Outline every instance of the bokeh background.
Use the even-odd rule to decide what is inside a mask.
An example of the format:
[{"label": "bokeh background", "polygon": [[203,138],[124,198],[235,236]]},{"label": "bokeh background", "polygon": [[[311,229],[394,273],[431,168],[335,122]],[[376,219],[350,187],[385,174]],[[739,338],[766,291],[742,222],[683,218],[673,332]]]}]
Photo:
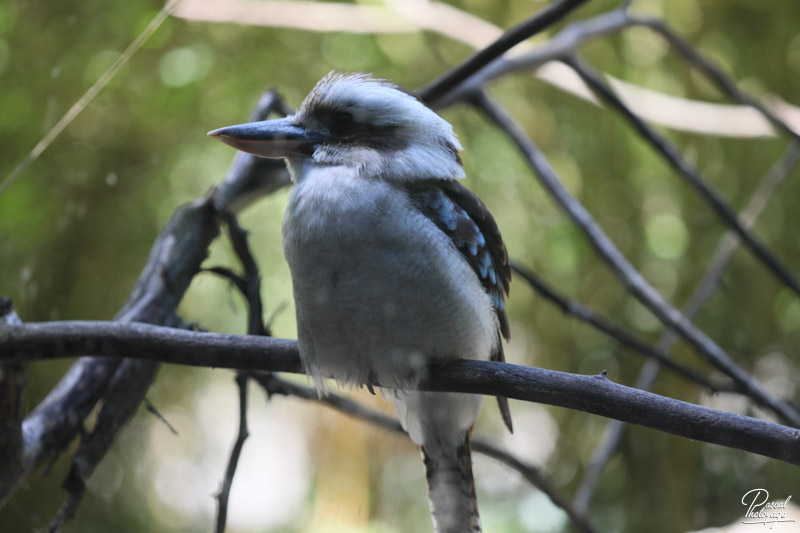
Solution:
[{"label": "bokeh background", "polygon": [[[22,320],[112,319],[133,286],[158,231],[178,206],[201,196],[223,178],[233,150],[205,136],[209,129],[244,121],[263,90],[274,85],[295,107],[320,77],[332,69],[369,71],[413,89],[424,85],[473,52],[465,43],[430,32],[379,35],[307,31],[191,21],[170,17],[45,153],[0,198],[0,294],[12,297]],[[416,449],[405,439],[297,399],[270,398],[252,386],[249,438],[232,491],[228,531],[397,532],[430,530],[424,476]],[[522,73],[492,84],[491,90],[542,148],[559,174],[638,269],[672,302],[679,305],[702,275],[724,228],[715,216],[617,116]],[[178,431],[177,436],[142,408],[97,471],[69,532],[211,531],[219,485],[236,430],[237,391],[231,371],[164,366],[148,397]],[[65,0],[57,2],[6,0],[0,4],[0,181],[5,177],[162,8],[158,1]],[[600,482],[591,517],[601,531],[689,531],[741,521],[743,493],[760,486],[782,500],[800,485],[800,470],[784,463],[632,427]],[[443,111],[465,146],[466,182],[494,212],[511,254],[562,291],[590,305],[651,342],[662,332],[660,324],[625,292],[580,234],[545,194],[511,144],[472,109],[462,106]],[[639,0],[636,10],[662,16],[695,46],[718,61],[745,88],[759,97],[774,95],[797,104],[800,85],[800,5],[797,1]],[[795,399],[800,345],[800,302],[746,252],[737,251],[721,285],[695,322],[778,395]],[[516,279],[509,303],[513,339],[506,353],[511,362],[589,374],[607,370],[611,379],[630,385],[642,364],[641,358],[557,310]],[[572,496],[607,420],[567,410],[512,401],[517,433],[506,435],[492,401],[487,402],[476,430],[541,468],[564,495]],[[646,31],[629,30],[587,43],[581,50],[596,68],[627,81],[671,95],[714,102],[725,99]],[[781,138],[734,139],[664,130],[731,204],[740,210],[763,175],[789,144]],[[566,516],[511,470],[476,455],[475,470],[485,531],[530,532],[565,530]],[[289,273],[280,252],[280,224],[288,190],[258,202],[243,214],[263,275],[263,296],[276,336],[296,337]],[[45,471],[35,474],[0,513],[0,531],[23,532],[42,530],[62,502],[69,450]],[[179,308],[185,318],[214,331],[244,333],[245,305],[224,281],[200,274]],[[754,229],[794,271],[800,270],[800,175],[795,171],[772,200]],[[505,29],[546,5],[540,0],[451,0],[447,3]],[[695,387],[665,373],[655,392],[764,417],[737,397],[705,395]],[[67,360],[33,364],[29,373],[29,406],[35,406],[71,363]],[[237,265],[229,245],[222,239],[214,245],[207,265]],[[615,1],[595,0],[574,15],[583,18],[613,8]],[[709,371],[686,346],[673,350],[678,361]],[[352,390],[351,395],[389,413],[390,403]]]}]

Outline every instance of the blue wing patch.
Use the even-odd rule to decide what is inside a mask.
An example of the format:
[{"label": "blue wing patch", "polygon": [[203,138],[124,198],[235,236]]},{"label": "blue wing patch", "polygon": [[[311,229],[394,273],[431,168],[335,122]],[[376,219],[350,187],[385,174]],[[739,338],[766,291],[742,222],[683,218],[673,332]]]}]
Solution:
[{"label": "blue wing patch", "polygon": [[478,197],[468,189],[456,181],[444,180],[418,184],[409,186],[409,195],[426,216],[434,222],[438,228],[448,236],[473,269],[490,297],[498,317],[500,331],[505,338],[509,338],[509,328],[505,310],[505,298],[508,293],[511,274],[506,249],[498,228],[491,214]]}]

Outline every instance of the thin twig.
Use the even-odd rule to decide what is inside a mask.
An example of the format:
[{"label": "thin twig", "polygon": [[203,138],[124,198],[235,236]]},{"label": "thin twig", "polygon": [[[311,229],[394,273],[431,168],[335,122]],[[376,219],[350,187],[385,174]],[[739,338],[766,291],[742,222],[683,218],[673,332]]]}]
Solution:
[{"label": "thin twig", "polygon": [[243,446],[245,441],[249,435],[247,420],[247,407],[248,373],[240,371],[236,375],[236,381],[239,391],[239,427],[236,440],[230,454],[228,463],[221,487],[216,497],[218,504],[218,510],[215,533],[224,533],[226,525],[229,496]]},{"label": "thin twig", "polygon": [[772,111],[755,98],[740,89],[732,79],[708,57],[697,50],[670,28],[661,20],[650,17],[631,17],[631,23],[649,28],[663,36],[684,59],[693,65],[726,95],[732,99],[755,109],[779,130],[785,133],[794,139],[800,141],[800,134]]},{"label": "thin twig", "polygon": [[241,263],[244,270],[244,275],[240,277],[244,283],[243,294],[248,303],[248,324],[247,329],[249,335],[267,335],[263,319],[263,306],[260,294],[261,284],[260,273],[257,264],[247,241],[247,231],[242,228],[233,214],[227,213],[221,213],[228,229],[229,238],[235,252]]},{"label": "thin twig", "polygon": [[[468,98],[472,94],[485,88],[491,81],[517,72],[536,70],[548,63],[559,60],[586,41],[616,32],[631,25],[628,15],[624,9],[616,9],[588,19],[572,22],[549,39],[526,53],[509,57],[499,56],[484,68],[459,85],[435,102],[435,105],[444,107]],[[580,79],[566,68],[565,73],[571,74],[580,88],[574,87],[570,90],[583,98],[596,103],[596,98]],[[566,80],[562,80],[562,85],[566,85]]]},{"label": "thin twig", "polygon": [[616,110],[687,183],[693,187],[714,210],[726,225],[736,232],[747,248],[772,272],[774,276],[800,296],[800,282],[781,262],[764,243],[748,230],[740,221],[736,213],[707,182],[696,168],[683,157],[677,147],[657,132],[629,109],[591,66],[580,58],[577,54],[571,54],[567,60],[570,65],[602,100]]},{"label": "thin twig", "polygon": [[474,438],[471,443],[472,449],[477,452],[497,460],[521,474],[528,482],[546,494],[553,504],[562,509],[567,515],[577,530],[584,533],[595,531],[588,519],[589,518],[557,491],[553,485],[544,478],[540,470],[522,462],[511,454],[492,445],[481,439]]},{"label": "thin twig", "polygon": [[[248,242],[248,233],[240,225],[234,214],[222,211],[221,216],[227,226],[230,241],[244,271],[243,275],[238,275],[227,269],[217,267],[216,271],[232,279],[248,303],[248,317],[247,330],[249,335],[265,336],[269,334],[263,322],[263,305],[260,292],[261,288],[260,272]],[[216,533],[224,533],[226,526],[229,496],[243,446],[249,434],[247,424],[247,396],[249,372],[239,371],[236,376],[236,381],[239,388],[239,429],[236,440],[230,454],[228,464],[221,488],[217,495],[218,507]]]},{"label": "thin twig", "polygon": [[321,396],[315,388],[298,384],[280,377],[274,373],[253,371],[250,376],[263,387],[268,396],[278,395],[291,396],[310,401],[320,403],[333,408],[341,412],[396,433],[405,433],[399,421],[394,418],[367,407],[344,396],[333,393],[329,393]]},{"label": "thin twig", "polygon": [[143,399],[143,403],[148,412],[152,414],[156,419],[165,425],[174,436],[180,436],[177,430],[155,406],[148,398]]},{"label": "thin twig", "polygon": [[556,23],[588,0],[558,0],[548,5],[531,17],[508,30],[490,45],[480,50],[470,58],[419,91],[421,99],[431,105],[485,66],[520,42],[533,36]]},{"label": "thin twig", "polygon": [[[588,512],[598,481],[605,467],[614,455],[619,444],[625,427],[624,423],[617,421],[609,421],[601,441],[596,447],[585,469],[583,478],[574,498],[575,505],[583,513]],[[705,275],[696,286],[682,308],[684,315],[690,319],[694,317],[717,288],[723,273],[740,241],[732,231],[728,231],[720,239]],[[800,142],[794,142],[789,147],[779,161],[772,167],[756,189],[746,207],[741,214],[742,221],[748,227],[752,226],[780,184],[789,176],[800,160]],[[648,390],[654,384],[661,366],[650,360],[641,370],[634,385],[637,389]],[[667,355],[679,337],[672,330],[666,330],[655,344],[655,349]]]},{"label": "thin twig", "polygon": [[560,308],[564,313],[572,316],[590,325],[626,346],[636,353],[657,361],[662,365],[680,376],[705,388],[712,393],[721,391],[732,392],[738,392],[737,388],[712,382],[696,370],[680,364],[666,357],[664,353],[655,349],[604,317],[600,316],[589,307],[577,301],[566,297],[547,284],[532,272],[513,261],[510,268],[542,296]]},{"label": "thin twig", "polygon": [[247,281],[241,276],[226,267],[214,266],[216,267],[205,267],[199,270],[202,272],[211,273],[228,280],[238,290],[246,297],[247,291]]},{"label": "thin twig", "polygon": [[471,103],[486,114],[492,121],[514,141],[545,188],[587,236],[588,240],[610,267],[615,275],[633,295],[667,326],[674,329],[693,346],[695,350],[721,371],[732,378],[742,391],[761,405],[765,406],[796,427],[800,427],[800,413],[792,406],[774,396],[757,382],[754,377],[739,367],[731,357],[709,337],[696,327],[661,295],[626,259],[596,222],[590,213],[567,189],[560,181],[542,152],[507,113],[484,93],[475,93]]}]

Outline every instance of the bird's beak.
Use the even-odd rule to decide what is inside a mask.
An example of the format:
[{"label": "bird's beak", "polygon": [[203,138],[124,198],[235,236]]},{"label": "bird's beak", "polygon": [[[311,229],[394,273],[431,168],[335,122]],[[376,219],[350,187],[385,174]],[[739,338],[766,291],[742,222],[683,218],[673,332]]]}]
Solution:
[{"label": "bird's beak", "polygon": [[290,117],[250,123],[220,128],[209,132],[208,135],[214,137],[235,148],[250,154],[266,158],[278,158],[307,157],[312,154],[315,146],[327,139],[324,135],[312,132],[293,123]]}]

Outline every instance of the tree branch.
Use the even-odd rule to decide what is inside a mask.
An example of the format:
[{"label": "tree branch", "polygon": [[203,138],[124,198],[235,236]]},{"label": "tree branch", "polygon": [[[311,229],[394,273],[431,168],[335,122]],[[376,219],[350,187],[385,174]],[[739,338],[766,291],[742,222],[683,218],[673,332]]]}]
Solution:
[{"label": "tree branch", "polygon": [[[549,39],[526,53],[510,57],[499,56],[484,68],[441,98],[436,102],[437,106],[445,107],[459,101],[466,99],[477,91],[484,89],[491,81],[517,72],[536,70],[548,63],[558,61],[586,41],[618,31],[632,24],[625,10],[618,8],[607,13],[603,13],[590,19],[572,22]],[[575,80],[581,85],[580,93],[583,98],[596,103],[596,99],[592,93],[576,75]],[[572,92],[579,92],[576,88]]]},{"label": "tree branch", "polygon": [[512,261],[511,266],[513,271],[518,275],[539,294],[547,300],[559,307],[565,314],[570,315],[588,324],[637,353],[657,362],[678,375],[705,388],[711,392],[728,391],[739,391],[728,386],[712,382],[696,370],[677,363],[668,358],[665,353],[646,344],[627,331],[605,318],[596,314],[591,308],[575,300],[568,299],[527,269]]},{"label": "tree branch", "polygon": [[247,406],[248,374],[245,372],[237,372],[236,377],[236,381],[239,391],[239,427],[236,440],[230,454],[222,484],[220,489],[216,496],[218,507],[217,517],[215,533],[224,533],[226,525],[229,497],[241,452],[245,441],[249,435],[247,420]]},{"label": "tree branch", "polygon": [[693,65],[709,79],[724,94],[732,99],[755,109],[775,127],[795,140],[800,142],[800,133],[755,98],[740,89],[734,81],[710,59],[694,48],[661,20],[649,17],[630,17],[630,22],[636,25],[647,27],[659,34],[688,62]]},{"label": "tree branch", "polygon": [[[229,271],[228,273],[235,281],[238,287],[248,304],[248,321],[247,330],[249,335],[269,335],[263,320],[263,303],[261,297],[261,279],[259,269],[251,250],[247,238],[248,234],[239,224],[235,216],[230,213],[224,213],[223,217],[228,228],[229,237],[234,250],[242,265],[244,272],[244,276],[239,276]],[[218,504],[216,528],[216,533],[224,533],[226,526],[229,497],[242,449],[245,441],[249,435],[247,421],[247,396],[249,372],[239,371],[236,376],[236,380],[239,390],[239,429],[236,440],[230,454],[228,463],[221,487],[216,497]]]},{"label": "tree branch", "polygon": [[[418,389],[445,392],[461,392],[499,396],[575,409],[648,427],[683,437],[738,449],[800,465],[800,430],[756,419],[672,399],[613,383],[603,375],[585,376],[503,363],[476,361],[456,361],[445,366],[431,368],[429,377],[419,385]],[[7,328],[0,335],[1,362],[69,357],[79,353],[135,358],[194,366],[303,373],[296,341],[256,336],[241,336],[189,331],[142,324],[73,321],[69,322],[30,323]]]},{"label": "tree branch", "polygon": [[430,105],[434,105],[440,99],[464,81],[517,44],[533,36],[556,23],[588,0],[556,0],[531,17],[508,30],[491,44],[480,50],[469,59],[446,73],[438,79],[419,91],[420,98]]}]

